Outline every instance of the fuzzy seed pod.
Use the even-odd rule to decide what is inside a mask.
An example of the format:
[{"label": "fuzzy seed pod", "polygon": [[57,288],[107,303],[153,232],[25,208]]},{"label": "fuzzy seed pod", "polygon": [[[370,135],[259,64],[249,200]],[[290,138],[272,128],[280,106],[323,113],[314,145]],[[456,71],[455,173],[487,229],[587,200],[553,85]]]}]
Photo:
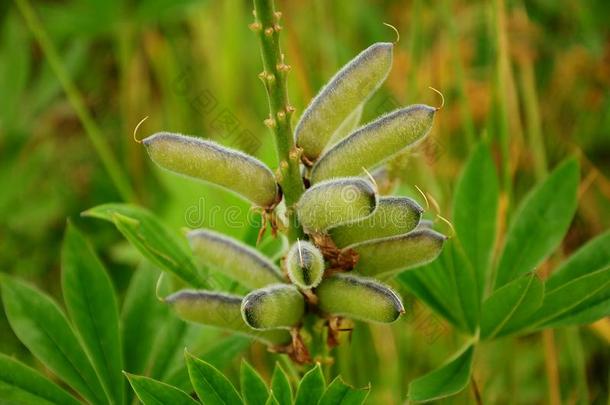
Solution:
[{"label": "fuzzy seed pod", "polygon": [[320,282],[324,273],[324,259],[322,254],[316,246],[309,242],[305,241],[299,241],[291,247],[286,257],[285,264],[288,275],[292,283],[303,289],[309,289],[317,286]]},{"label": "fuzzy seed pod", "polygon": [[146,138],[142,141],[153,161],[161,167],[178,174],[212,183],[223,187],[240,195],[260,207],[269,207],[276,203],[278,195],[278,188],[272,171],[263,163],[253,157],[238,151],[224,147],[213,142],[185,135],[162,132]]},{"label": "fuzzy seed pod", "polygon": [[395,110],[360,128],[328,150],[312,168],[311,177],[312,183],[335,177],[352,176],[361,174],[364,168],[368,169],[376,166],[398,153],[407,147],[424,138],[431,128],[436,108],[424,105],[414,105],[401,109]]},{"label": "fuzzy seed pod", "polygon": [[165,300],[182,320],[188,321],[221,328],[244,334],[253,335],[258,339],[273,345],[285,344],[291,341],[290,334],[286,331],[268,331],[262,332],[256,331],[249,327],[244,321],[241,314],[242,297],[227,294],[198,290],[183,290],[169,296]]},{"label": "fuzzy seed pod", "polygon": [[216,270],[226,275],[246,287],[253,289],[259,288],[282,281],[281,271],[272,261],[254,249],[237,240],[210,230],[198,229],[189,232],[187,236],[192,249],[196,256],[200,258],[204,264],[211,266]]},{"label": "fuzzy seed pod", "polygon": [[295,131],[297,145],[302,148],[305,156],[312,161],[317,159],[337,129],[358,106],[367,100],[386,78],[392,65],[392,57],[393,43],[376,43],[365,50],[341,69],[321,90],[304,112],[296,126]]},{"label": "fuzzy seed pod", "polygon": [[305,302],[303,297],[295,286],[286,284],[278,284],[269,287],[253,291],[244,297],[241,307],[242,316],[247,325],[255,329],[262,330],[284,328],[290,328],[299,324],[304,314],[305,308]]},{"label": "fuzzy seed pod", "polygon": [[341,124],[334,133],[331,138],[327,146],[327,147],[335,144],[342,140],[349,135],[358,127],[362,117],[363,109],[364,105],[360,104]]},{"label": "fuzzy seed pod", "polygon": [[355,222],[337,227],[329,230],[329,234],[337,246],[341,248],[358,243],[370,240],[406,234],[415,228],[420,220],[423,209],[413,199],[406,197],[380,197],[377,208],[373,214],[365,218]]},{"label": "fuzzy seed pod", "polygon": [[348,223],[368,216],[375,210],[377,203],[375,191],[372,185],[364,179],[354,177],[348,178],[335,179],[320,183],[308,189],[302,196],[297,205],[297,215],[305,230],[309,232],[322,232],[329,228]]},{"label": "fuzzy seed pod", "polygon": [[446,236],[429,229],[419,229],[404,235],[391,237],[365,242],[349,247],[359,254],[359,260],[353,270],[367,276],[386,276],[426,264],[436,259],[441,252]]},{"label": "fuzzy seed pod", "polygon": [[395,321],[405,311],[400,298],[392,289],[374,280],[345,273],[338,273],[324,280],[316,290],[319,308],[327,314],[342,316],[365,321],[388,323]]}]

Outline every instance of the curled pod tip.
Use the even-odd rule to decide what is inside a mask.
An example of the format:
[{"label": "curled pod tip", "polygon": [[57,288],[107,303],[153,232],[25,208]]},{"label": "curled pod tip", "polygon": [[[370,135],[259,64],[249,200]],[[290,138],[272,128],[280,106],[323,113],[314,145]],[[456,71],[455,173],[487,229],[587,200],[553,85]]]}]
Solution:
[{"label": "curled pod tip", "polygon": [[302,320],[305,310],[305,302],[303,296],[294,285],[282,284],[278,284],[261,289],[253,291],[244,297],[241,307],[241,312],[243,319],[247,325],[254,329],[260,330],[277,329],[288,329],[298,325]]},{"label": "curled pod tip", "polygon": [[371,183],[363,179],[355,177],[334,179],[317,184],[306,191],[297,204],[297,215],[305,230],[309,232],[319,232],[366,217],[373,213],[377,205],[377,198],[375,190]]},{"label": "curled pod tip", "polygon": [[256,205],[262,207],[269,207],[276,204],[279,192],[273,172],[263,163],[257,159],[242,152],[222,146],[214,142],[180,134],[161,132],[143,139],[142,143],[146,148],[152,160],[161,167],[175,173],[221,186],[247,199]]},{"label": "curled pod tip", "polygon": [[186,321],[212,326],[248,335],[253,335],[258,339],[268,344],[277,345],[288,343],[291,339],[290,334],[286,331],[278,331],[258,332],[249,327],[242,319],[241,311],[242,297],[228,294],[199,290],[181,290],[167,297],[165,301],[174,310],[178,317]]},{"label": "curled pod tip", "polygon": [[325,152],[312,168],[310,180],[314,183],[334,177],[361,175],[363,167],[368,169],[378,165],[425,137],[431,129],[436,109],[430,106],[418,104],[393,111],[360,128]]},{"label": "curled pod tip", "polygon": [[323,280],[316,290],[319,308],[324,312],[331,315],[344,316],[349,318],[372,322],[389,323],[398,319],[405,310],[399,295],[390,288],[375,280],[345,273],[339,273]]},{"label": "curled pod tip", "polygon": [[404,235],[377,239],[350,246],[360,257],[353,270],[361,274],[369,276],[386,276],[426,264],[434,260],[440,255],[446,236],[427,228],[421,228]]},{"label": "curled pod tip", "polygon": [[337,246],[337,247],[342,248],[358,243],[370,240],[393,236],[406,234],[415,228],[419,223],[423,210],[421,206],[411,198],[405,197],[380,197],[378,201],[377,208],[372,215],[360,220],[333,228],[329,230],[329,234]]},{"label": "curled pod tip", "polygon": [[341,69],[335,75],[320,91],[305,110],[295,128],[295,133],[297,145],[302,148],[306,158],[313,161],[321,154],[335,132],[354,110],[371,96],[385,80],[391,68],[393,43],[375,43],[363,51]]},{"label": "curled pod tip", "polygon": [[288,275],[292,283],[296,285],[301,289],[309,289],[317,286],[322,279],[324,272],[324,259],[322,254],[316,246],[309,242],[305,241],[297,241],[291,248],[288,253],[285,260],[285,264]]},{"label": "curled pod tip", "polygon": [[272,261],[253,248],[237,240],[213,231],[205,229],[199,229],[188,232],[187,236],[190,245],[195,255],[205,264],[210,266],[215,270],[221,272],[247,288],[259,288],[282,281],[281,271]]}]

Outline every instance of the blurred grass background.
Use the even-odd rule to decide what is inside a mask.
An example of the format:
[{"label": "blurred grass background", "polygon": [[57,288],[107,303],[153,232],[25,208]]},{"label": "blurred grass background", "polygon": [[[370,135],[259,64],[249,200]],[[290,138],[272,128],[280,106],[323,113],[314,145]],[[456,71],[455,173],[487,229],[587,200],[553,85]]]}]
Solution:
[{"label": "blurred grass background", "polygon": [[[41,26],[27,25],[20,10],[10,0],[0,2],[0,270],[26,278],[59,296],[59,249],[66,217],[74,218],[88,232],[111,271],[119,293],[124,292],[137,259],[111,226],[78,219],[80,212],[96,204],[124,199],[91,141],[91,134],[107,143],[132,200],[151,208],[176,228],[195,225],[213,227],[254,242],[256,227],[233,226],[225,221],[229,214],[236,223],[248,215],[248,207],[234,196],[163,173],[152,166],[141,147],[132,140],[132,131],[143,117],[149,117],[139,130],[139,137],[163,130],[204,136],[254,154],[275,168],[274,142],[262,122],[268,113],[264,90],[256,74],[262,69],[256,39],[246,26],[252,21],[250,1],[243,0],[101,0],[55,0],[31,2]],[[446,100],[429,139],[414,151],[393,161],[392,172],[408,191],[416,183],[431,193],[447,216],[457,174],[472,146],[481,138],[491,139],[503,187],[502,210],[508,218],[526,191],[552,167],[568,155],[579,154],[583,166],[579,209],[563,248],[568,253],[610,225],[610,2],[599,0],[465,1],[461,0],[415,1],[283,1],[276,2],[283,15],[282,45],[292,69],[289,78],[290,99],[299,114],[322,85],[347,61],[373,42],[395,40],[395,33],[381,23],[392,23],[400,33],[389,80],[365,107],[364,122],[395,107],[417,102],[439,105],[439,97],[428,86],[441,90]],[[607,318],[595,326],[557,330],[551,346],[538,335],[493,343],[478,353],[474,373],[485,403],[549,403],[557,391],[565,403],[587,403],[587,391],[595,403],[608,403],[610,329]],[[411,315],[391,327],[357,325],[350,343],[339,349],[334,371],[341,371],[349,383],[373,385],[371,403],[402,403],[410,380],[436,367],[462,343],[459,337],[438,317],[413,300]],[[59,73],[74,83],[70,99],[33,31],[43,28],[43,39],[57,49]],[[25,355],[1,313],[0,318],[0,351]],[[253,345],[250,355],[258,369],[268,373],[269,360],[261,346]],[[448,403],[472,403],[472,393],[465,392]],[[226,367],[235,374],[235,360]]]}]

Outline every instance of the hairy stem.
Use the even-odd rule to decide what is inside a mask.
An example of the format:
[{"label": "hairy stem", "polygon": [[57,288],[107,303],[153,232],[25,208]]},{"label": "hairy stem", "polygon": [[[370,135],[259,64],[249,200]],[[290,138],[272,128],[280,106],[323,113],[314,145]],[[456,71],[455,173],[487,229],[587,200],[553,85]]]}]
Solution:
[{"label": "hairy stem", "polygon": [[286,83],[286,78],[289,67],[285,62],[279,46],[279,33],[281,28],[279,24],[280,14],[275,12],[273,0],[254,0],[254,7],[255,21],[251,26],[259,38],[264,70],[260,75],[266,89],[268,98],[270,115],[265,124],[271,129],[275,136],[279,165],[277,176],[283,192],[287,209],[288,221],[288,238],[293,241],[304,234],[296,218],[294,207],[304,190],[299,167],[300,157],[294,143],[294,138],[291,125],[291,120],[294,110],[289,104]]},{"label": "hairy stem", "polygon": [[63,66],[57,50],[49,38],[28,0],[15,0],[22,14],[28,27],[36,38],[53,71],[59,80],[69,100],[97,153],[104,167],[122,198],[126,201],[134,202],[135,196],[131,187],[119,163],[114,156],[110,147],[86,107],[82,96]]}]

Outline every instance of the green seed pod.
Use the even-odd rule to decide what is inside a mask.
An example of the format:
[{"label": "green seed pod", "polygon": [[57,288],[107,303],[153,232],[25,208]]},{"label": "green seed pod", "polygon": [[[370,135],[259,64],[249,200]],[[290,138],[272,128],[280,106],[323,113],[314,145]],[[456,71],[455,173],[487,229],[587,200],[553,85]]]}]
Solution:
[{"label": "green seed pod", "polygon": [[363,111],[364,104],[360,104],[341,124],[334,133],[328,143],[328,146],[333,145],[337,143],[352,133],[358,126],[361,120]]},{"label": "green seed pod", "polygon": [[241,307],[242,316],[247,325],[255,329],[262,330],[282,328],[290,328],[299,324],[301,321],[305,311],[305,302],[303,297],[296,287],[292,285],[282,284],[278,284],[269,287],[253,291],[244,297]]},{"label": "green seed pod", "polygon": [[423,209],[413,199],[406,197],[380,197],[377,208],[373,214],[365,218],[349,224],[343,225],[329,230],[329,234],[337,246],[341,248],[358,243],[370,240],[406,234],[415,228],[420,220]]},{"label": "green seed pod", "polygon": [[276,203],[278,196],[278,188],[272,171],[263,163],[253,157],[238,151],[224,147],[213,142],[193,137],[164,132],[160,132],[142,140],[152,160],[161,167],[178,174],[212,183],[226,188],[244,197],[253,203],[261,207],[269,207]]},{"label": "green seed pod", "polygon": [[368,216],[375,210],[377,203],[375,191],[372,185],[364,179],[354,177],[350,178],[335,179],[320,183],[308,189],[302,196],[297,205],[297,215],[305,230],[309,232],[322,232],[329,228],[348,223]]},{"label": "green seed pod", "polygon": [[318,298],[318,307],[327,314],[342,316],[365,321],[388,323],[395,321],[405,311],[400,298],[392,289],[374,280],[345,273],[338,273],[324,280],[315,291]]},{"label": "green seed pod", "polygon": [[211,266],[244,286],[251,289],[259,288],[282,281],[281,271],[272,261],[251,247],[239,241],[216,232],[209,230],[199,229],[188,232],[187,236],[192,249],[196,256],[200,258],[204,264]]},{"label": "green seed pod", "polygon": [[358,106],[367,100],[386,78],[392,65],[392,57],[393,43],[376,43],[362,52],[345,66],[326,84],[312,101],[302,115],[295,129],[295,133],[297,145],[302,148],[305,156],[313,161],[319,156],[337,129]]},{"label": "green seed pod", "polygon": [[387,114],[369,124],[360,128],[328,150],[312,168],[311,177],[312,183],[335,177],[352,176],[361,174],[364,168],[369,169],[379,164],[400,152],[404,149],[425,137],[431,128],[436,108],[424,105],[413,105]]},{"label": "green seed pod", "polygon": [[242,297],[232,295],[200,290],[183,290],[169,296],[165,300],[182,320],[188,321],[221,328],[248,335],[253,335],[258,339],[270,344],[275,345],[285,344],[291,341],[291,335],[286,331],[268,331],[262,332],[256,331],[249,327],[244,321],[241,314]]},{"label": "green seed pod", "polygon": [[309,242],[305,241],[297,241],[291,248],[286,256],[285,263],[288,275],[292,283],[303,289],[309,289],[317,286],[320,282],[324,273],[324,259],[322,254],[316,246]]},{"label": "green seed pod", "polygon": [[404,235],[373,240],[349,247],[358,253],[359,259],[353,270],[367,276],[386,276],[431,262],[440,255],[446,236],[429,229],[419,229]]}]

